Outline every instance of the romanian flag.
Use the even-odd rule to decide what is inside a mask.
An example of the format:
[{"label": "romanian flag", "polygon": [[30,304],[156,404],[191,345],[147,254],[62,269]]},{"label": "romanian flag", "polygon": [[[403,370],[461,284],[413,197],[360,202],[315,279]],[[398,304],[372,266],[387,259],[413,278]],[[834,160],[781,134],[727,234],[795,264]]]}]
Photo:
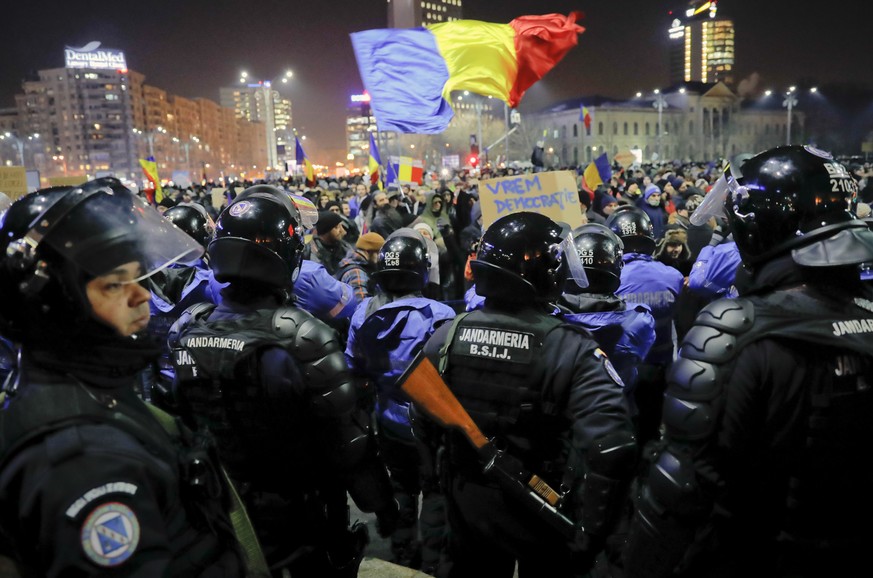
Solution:
[{"label": "romanian flag", "polygon": [[391,130],[403,133],[437,134],[446,130],[453,115],[450,99],[451,91],[464,90],[501,99],[515,109],[527,89],[553,68],[578,41],[577,36],[585,30],[575,23],[582,13],[574,12],[568,16],[554,14],[518,17],[506,25],[472,20],[458,20],[430,25],[426,28],[369,30],[350,34],[363,84],[371,98],[371,105],[379,130]]},{"label": "romanian flag", "polygon": [[370,176],[371,185],[373,184],[377,185],[379,190],[383,190],[383,184],[381,178],[381,157],[372,132],[369,134],[370,143],[368,167]]},{"label": "romanian flag", "polygon": [[422,161],[414,159],[410,157],[390,157],[389,166],[389,178],[396,176],[391,182],[395,181],[401,184],[410,184],[414,183],[420,185],[422,184],[424,174]]},{"label": "romanian flag", "polygon": [[612,176],[611,169],[606,153],[603,153],[585,168],[583,175],[582,184],[582,189],[589,193],[593,202],[596,188],[601,184],[609,182]]},{"label": "romanian flag", "polygon": [[139,159],[140,164],[146,177],[151,184],[154,191],[154,204],[156,205],[160,203],[164,198],[158,174],[157,165],[153,157],[148,157],[148,159]]},{"label": "romanian flag", "polygon": [[298,165],[303,167],[303,173],[306,179],[306,184],[309,186],[314,186],[316,182],[313,166],[306,156],[304,152],[299,138],[296,138],[296,161]]},{"label": "romanian flag", "polygon": [[580,115],[579,120],[583,122],[586,130],[590,131],[591,122],[592,120],[589,109],[583,105],[580,105]]}]

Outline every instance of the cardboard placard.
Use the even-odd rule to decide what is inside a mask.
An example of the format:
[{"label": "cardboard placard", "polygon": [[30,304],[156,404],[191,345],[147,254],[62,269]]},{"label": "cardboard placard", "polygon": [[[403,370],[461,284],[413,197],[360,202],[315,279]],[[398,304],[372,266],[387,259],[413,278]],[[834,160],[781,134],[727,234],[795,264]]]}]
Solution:
[{"label": "cardboard placard", "polygon": [[85,176],[66,176],[62,177],[49,177],[49,186],[77,186],[87,182],[88,178]]},{"label": "cardboard placard", "polygon": [[572,229],[582,225],[582,213],[583,209],[580,205],[576,183],[576,175],[571,171],[554,171],[550,172],[530,173],[480,181],[478,189],[483,218],[483,227],[486,228],[499,218],[509,214],[524,211],[540,213],[557,222],[567,223]]},{"label": "cardboard placard", "polygon": [[26,171],[23,166],[12,166],[10,167],[0,167],[0,192],[5,193],[12,201],[28,193]]}]

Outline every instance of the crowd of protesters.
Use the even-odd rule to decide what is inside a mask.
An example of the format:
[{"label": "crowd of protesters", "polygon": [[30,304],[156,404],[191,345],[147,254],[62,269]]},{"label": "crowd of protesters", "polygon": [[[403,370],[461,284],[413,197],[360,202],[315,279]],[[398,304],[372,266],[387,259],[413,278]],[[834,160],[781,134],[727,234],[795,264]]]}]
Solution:
[{"label": "crowd of protesters", "polygon": [[[398,390],[397,378],[434,333],[450,342],[454,337],[452,319],[483,307],[473,272],[485,230],[479,188],[481,180],[524,173],[525,169],[487,168],[425,177],[424,183],[372,183],[366,175],[306,182],[298,178],[269,182],[230,182],[164,190],[157,210],[191,235],[190,222],[225,221],[225,241],[210,245],[212,231],[196,239],[210,258],[186,268],[170,267],[149,278],[152,335],[180,350],[179,331],[220,338],[230,344],[241,330],[268,331],[265,324],[245,326],[252,312],[268,302],[280,321],[273,329],[292,362],[263,357],[244,374],[235,373],[221,352],[185,378],[173,373],[185,369],[185,356],[175,358],[165,346],[158,364],[137,376],[138,395],[172,413],[204,409],[192,422],[216,435],[223,446],[217,451],[240,488],[274,575],[295,567],[301,576],[356,574],[367,536],[361,528],[346,528],[345,491],[377,513],[379,533],[391,540],[392,561],[438,576],[462,575],[449,556],[444,473],[431,462],[446,459],[433,448],[420,448],[414,408]],[[576,174],[580,213],[578,237],[595,234],[612,243],[614,279],[602,286],[589,270],[590,287],[567,287],[547,315],[577,326],[610,354],[615,370],[598,348],[594,357],[605,367],[603,388],[622,383],[633,428],[633,452],[652,452],[664,434],[662,414],[669,369],[680,359],[679,344],[693,329],[699,312],[720,297],[737,297],[742,273],[740,253],[726,218],[698,212],[728,165],[729,159],[703,163],[668,163],[612,167],[612,178],[591,188],[583,179],[584,167],[562,167]],[[347,441],[329,447],[337,459],[354,459],[357,470],[334,464],[340,483],[308,488],[326,503],[327,537],[290,534],[277,513],[312,508],[311,495],[277,505],[270,475],[239,483],[266,462],[236,449],[238,423],[222,422],[209,404],[238,379],[254,387],[265,378],[284,388],[284,372],[306,348],[293,340],[317,340],[322,352],[301,364],[304,383],[316,374],[335,403],[359,377],[374,390],[351,403],[355,408],[335,415],[317,403],[299,415],[327,431],[343,420]],[[580,551],[599,555],[578,566],[593,576],[621,575],[620,557],[627,531],[641,531],[626,517],[611,511],[609,516],[623,521]],[[96,513],[129,523],[114,529],[86,520],[81,540],[87,556],[98,565],[113,564],[109,545],[96,553],[85,542],[103,532],[132,554],[138,544],[123,539],[140,535],[136,517],[125,506],[101,507]],[[244,424],[262,455],[285,451],[262,417],[276,418],[267,391],[248,399],[240,392],[223,411],[244,412],[263,404]],[[294,244],[297,225],[307,228],[291,258],[275,260],[267,267],[257,265],[261,243],[272,248],[277,240],[251,236],[244,215],[262,211],[262,224],[274,219],[279,204],[289,213],[276,221],[285,242]],[[870,166],[851,162],[846,166],[858,189],[852,208],[859,219],[869,217],[873,194]],[[633,323],[621,325],[622,336],[611,336],[585,314],[633,312]],[[16,343],[0,338],[0,377],[14,383]],[[365,413],[376,426],[373,435],[379,443],[360,454],[349,449],[371,435]],[[299,199],[318,215],[308,226]],[[606,479],[617,486],[601,491],[601,497],[623,488],[619,480]],[[300,565],[321,548],[325,558]],[[197,386],[178,396],[185,379]],[[647,560],[646,555],[631,551],[631,561]],[[286,538],[299,547],[288,557]],[[221,552],[216,545],[208,555],[219,560]],[[207,324],[206,319],[217,306],[218,316]],[[617,445],[604,449],[604,455],[621,448]],[[630,484],[629,471],[618,477]],[[24,291],[28,279],[13,288]],[[729,160],[740,168],[744,158]],[[212,512],[226,526],[225,515]],[[629,499],[617,509],[631,508]]]}]

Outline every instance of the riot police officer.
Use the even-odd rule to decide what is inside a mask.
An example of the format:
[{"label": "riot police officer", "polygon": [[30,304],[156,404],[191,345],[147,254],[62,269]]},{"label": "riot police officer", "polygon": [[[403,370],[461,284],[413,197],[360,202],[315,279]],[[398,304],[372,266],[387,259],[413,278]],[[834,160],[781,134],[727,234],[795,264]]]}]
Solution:
[{"label": "riot police officer", "polygon": [[184,576],[205,575],[240,576],[256,573],[245,569],[226,507],[232,490],[225,482],[207,439],[180,428],[165,414],[151,411],[135,393],[136,376],[159,352],[141,335],[149,320],[149,293],[144,284],[152,273],[176,262],[191,264],[200,257],[203,248],[115,180],[104,178],[76,187],[58,187],[30,193],[12,205],[0,225],[0,318],[3,333],[21,345],[17,380],[5,388],[0,421],[0,523],[4,553],[18,560],[23,575],[63,576],[108,574]]},{"label": "riot police officer", "polygon": [[687,335],[669,375],[663,414],[665,434],[639,497],[627,547],[625,563],[628,576],[749,576],[823,576],[856,575],[866,562],[871,529],[873,471],[865,458],[873,432],[873,322],[873,300],[858,278],[857,264],[873,258],[873,233],[853,213],[857,187],[846,169],[827,153],[809,146],[786,146],[765,151],[745,161],[739,178],[728,169],[700,206],[712,215],[725,211],[748,278],[737,299],[723,299],[706,306]]},{"label": "riot police officer", "polygon": [[580,288],[572,279],[568,279],[565,290],[558,303],[563,311],[562,316],[565,321],[581,326],[591,332],[597,342],[604,350],[621,378],[632,415],[636,413],[633,398],[638,366],[647,355],[655,339],[655,320],[648,305],[629,303],[614,293],[620,286],[623,264],[623,244],[620,238],[604,225],[590,223],[573,230],[573,238],[588,280],[588,287]]},{"label": "riot police officer", "polygon": [[171,331],[170,341],[175,353],[176,379],[174,386],[183,412],[200,428],[208,428],[218,438],[220,454],[232,478],[239,483],[274,573],[287,567],[294,576],[355,576],[367,538],[365,526],[348,527],[347,490],[362,511],[376,513],[382,532],[390,533],[397,514],[386,469],[378,456],[366,413],[359,406],[360,389],[347,368],[337,333],[315,317],[291,304],[292,287],[301,267],[304,230],[313,225],[284,192],[267,185],[257,185],[239,195],[219,216],[214,237],[207,250],[216,280],[226,282],[220,306],[199,305],[185,312]]},{"label": "riot police officer", "polygon": [[[155,369],[144,374],[143,395],[146,400],[161,405],[169,405],[173,380],[173,370],[167,338],[170,327],[187,308],[194,304],[203,302],[220,303],[219,285],[215,283],[206,259],[201,259],[191,266],[170,266],[152,275],[149,280],[151,318],[147,330],[149,335],[162,350]],[[205,250],[214,230],[214,222],[202,205],[195,203],[180,203],[166,210],[162,215],[190,236]]]},{"label": "riot police officer", "polygon": [[[352,370],[369,380],[376,393],[375,409],[379,446],[390,472],[395,497],[400,505],[400,517],[396,530],[391,537],[392,562],[415,568],[422,566],[428,573],[435,574],[442,546],[441,537],[445,524],[440,518],[443,510],[434,475],[426,475],[422,482],[419,476],[419,456],[409,419],[410,399],[398,388],[397,379],[439,325],[454,317],[455,311],[445,304],[423,297],[422,292],[428,282],[430,265],[427,245],[423,236],[412,228],[400,228],[391,234],[379,250],[374,279],[377,284],[377,295],[364,300],[353,315],[346,350],[346,357]],[[423,545],[418,538],[418,493],[424,493],[420,523]]]},{"label": "riot police officer", "polygon": [[[584,286],[585,274],[568,229],[537,213],[523,212],[499,218],[484,232],[477,257],[472,264],[477,291],[486,298],[483,309],[464,314],[437,329],[423,350],[484,434],[552,487],[566,490],[567,512],[580,526],[579,540],[571,544],[503,491],[484,471],[472,446],[456,431],[445,432],[445,480],[449,528],[449,555],[452,563],[451,576],[513,576],[516,560],[520,576],[569,576],[584,573],[618,518],[636,459],[636,445],[628,412],[617,374],[588,332],[551,315],[569,274]],[[416,434],[425,436],[432,431],[427,422],[416,419]]]},{"label": "riot police officer", "polygon": [[653,254],[656,248],[655,233],[649,216],[638,207],[627,206],[615,211],[604,223],[623,241],[624,249],[620,286],[615,292],[628,302],[641,303],[649,306],[655,321],[655,341],[638,370],[637,384],[634,393],[637,410],[637,428],[638,440],[642,446],[650,440],[657,438],[665,380],[666,369],[673,362],[674,348],[673,337],[677,300],[683,289],[684,279],[679,271],[654,259]]}]

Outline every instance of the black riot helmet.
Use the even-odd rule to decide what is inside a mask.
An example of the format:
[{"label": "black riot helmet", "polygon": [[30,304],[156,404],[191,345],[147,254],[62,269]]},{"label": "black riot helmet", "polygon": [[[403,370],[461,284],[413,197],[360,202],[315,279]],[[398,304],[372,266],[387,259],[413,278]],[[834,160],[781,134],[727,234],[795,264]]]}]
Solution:
[{"label": "black riot helmet", "polygon": [[193,239],[113,178],[102,178],[74,187],[56,187],[33,192],[15,201],[3,215],[0,224],[0,315],[4,335],[22,341],[51,338],[54,331],[71,331],[71,325],[90,318],[91,308],[84,287],[89,281],[129,262],[139,262],[141,274],[129,283],[138,282],[175,263],[190,265],[199,259],[204,250]]},{"label": "black riot helmet", "polygon": [[195,203],[180,203],[164,211],[163,216],[189,235],[205,248],[208,244],[214,231],[215,224],[213,220],[202,205]]},{"label": "black riot helmet", "polygon": [[379,252],[378,259],[373,277],[382,290],[388,293],[403,294],[422,291],[428,282],[429,270],[431,265],[425,238],[416,230],[404,227],[396,230],[387,237]]},{"label": "black riot helmet", "polygon": [[476,259],[470,261],[477,294],[505,303],[525,303],[554,301],[561,295],[566,280],[570,275],[580,287],[587,286],[587,277],[578,257],[569,227],[560,225],[543,215],[530,212],[519,212],[502,217],[489,226],[482,236]]},{"label": "black riot helmet", "polygon": [[590,223],[577,228],[573,231],[574,243],[590,284],[584,289],[579,288],[572,280],[568,280],[566,292],[571,293],[595,293],[607,295],[614,294],[620,285],[620,278],[623,265],[623,242],[612,230],[602,224]]},{"label": "black riot helmet", "polygon": [[648,215],[638,207],[629,206],[621,210],[617,210],[607,218],[605,225],[622,240],[625,252],[652,255],[656,247],[654,236],[654,228]]},{"label": "black riot helmet", "polygon": [[300,270],[304,245],[303,234],[305,228],[303,215],[289,195],[280,189],[267,185],[258,185],[240,193],[222,212],[216,223],[214,236],[207,249],[210,260],[210,267],[219,282],[233,282],[236,278],[258,282],[273,287],[290,290]]},{"label": "black riot helmet", "polygon": [[858,264],[873,259],[873,235],[865,222],[856,218],[857,184],[846,169],[828,153],[810,146],[778,146],[743,161],[741,175],[730,166],[708,194],[694,215],[698,220],[726,214],[733,234],[744,263],[753,266],[790,252],[794,261],[803,266],[819,267]]}]

